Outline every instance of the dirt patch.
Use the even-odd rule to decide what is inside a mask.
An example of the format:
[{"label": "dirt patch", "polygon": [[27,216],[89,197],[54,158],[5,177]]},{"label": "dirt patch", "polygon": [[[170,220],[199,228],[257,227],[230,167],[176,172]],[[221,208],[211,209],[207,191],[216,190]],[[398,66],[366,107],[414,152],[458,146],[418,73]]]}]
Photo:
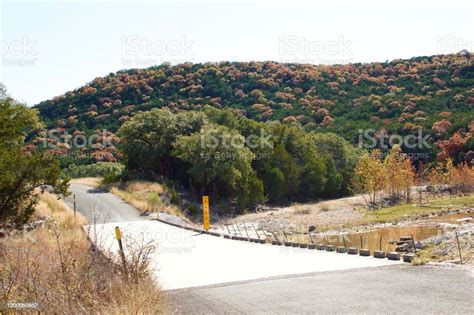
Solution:
[{"label": "dirt patch", "polygon": [[316,226],[318,230],[332,228],[340,228],[350,223],[357,222],[365,216],[366,211],[362,209],[365,204],[362,196],[356,196],[339,199],[307,204],[297,204],[287,207],[273,208],[270,210],[247,214],[236,217],[237,221],[250,222],[256,222],[263,226],[274,225],[279,228],[289,225],[298,226],[308,226],[312,225]]}]

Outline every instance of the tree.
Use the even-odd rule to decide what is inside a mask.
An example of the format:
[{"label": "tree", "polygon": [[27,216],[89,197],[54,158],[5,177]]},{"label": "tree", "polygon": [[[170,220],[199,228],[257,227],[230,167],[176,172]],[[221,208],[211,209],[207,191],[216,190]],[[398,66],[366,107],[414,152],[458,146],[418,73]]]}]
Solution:
[{"label": "tree", "polygon": [[183,135],[187,135],[200,130],[207,120],[204,114],[195,112],[187,112],[175,114],[168,110],[156,109],[152,109],[151,111],[139,113],[130,120],[123,124],[117,133],[121,139],[121,148],[126,157],[126,165],[128,170],[138,172],[145,177],[152,178],[158,175],[164,175],[170,178],[176,177],[176,174],[182,167],[172,154],[172,145],[178,136]]},{"label": "tree", "polygon": [[283,173],[279,168],[275,167],[269,171],[266,175],[265,179],[266,189],[265,189],[268,195],[269,201],[272,203],[280,203],[285,201],[287,197],[287,187],[285,181],[285,177]]},{"label": "tree", "polygon": [[39,150],[24,150],[25,137],[40,125],[36,111],[13,101],[12,99],[7,98],[0,101],[0,220],[0,224],[12,223],[16,225],[20,225],[26,222],[32,214],[38,201],[39,188],[48,185],[52,187],[52,192],[65,195],[68,187],[68,180],[63,177],[57,160],[46,152]]},{"label": "tree", "polygon": [[245,138],[236,131],[223,126],[209,124],[203,127],[200,131],[187,136],[179,136],[174,143],[173,155],[186,163],[191,185],[196,195],[213,194],[218,196],[235,200],[235,205],[238,209],[242,210],[264,200],[263,195],[263,185],[252,168],[251,163],[254,158],[253,154],[245,145]]},{"label": "tree", "polygon": [[415,176],[415,172],[410,159],[407,155],[401,152],[400,146],[394,146],[389,152],[384,161],[384,171],[387,181],[386,181],[389,194],[395,201],[399,201],[403,194],[405,195],[406,201],[410,201],[410,196],[411,188],[414,184]]},{"label": "tree", "polygon": [[[322,196],[322,193],[326,191],[328,192],[332,189],[336,189],[339,187],[331,187],[328,189],[327,185],[328,181],[327,174],[327,168],[324,160],[319,156],[315,155],[312,159],[307,160],[304,164],[301,171],[300,187],[299,188],[300,193],[305,199],[310,200]],[[331,181],[331,185],[333,184],[338,185]]]},{"label": "tree", "polygon": [[447,186],[449,187],[451,192],[455,192],[468,193],[474,191],[474,168],[470,166],[465,162],[461,163],[455,167],[451,158],[449,158],[443,161],[440,161],[434,165],[428,173],[429,183],[434,186],[438,185],[442,185],[443,189]]},{"label": "tree", "polygon": [[[353,146],[343,138],[333,133],[317,133],[313,135],[313,140],[319,152],[320,152],[326,155],[330,158],[327,163],[328,172],[333,174],[328,174],[329,186],[326,190],[333,193],[333,195],[343,195],[348,193],[351,180],[354,174],[354,170],[358,160],[362,154],[361,150],[356,148]],[[335,168],[335,173],[332,169],[333,165]],[[341,183],[337,183],[340,179]]]},{"label": "tree", "polygon": [[357,192],[367,194],[368,199],[365,200],[369,206],[373,206],[377,204],[377,194],[381,192],[386,186],[386,179],[384,170],[384,166],[380,158],[380,150],[374,150],[370,155],[368,154],[363,155],[359,160],[355,169],[352,185],[353,189]]}]

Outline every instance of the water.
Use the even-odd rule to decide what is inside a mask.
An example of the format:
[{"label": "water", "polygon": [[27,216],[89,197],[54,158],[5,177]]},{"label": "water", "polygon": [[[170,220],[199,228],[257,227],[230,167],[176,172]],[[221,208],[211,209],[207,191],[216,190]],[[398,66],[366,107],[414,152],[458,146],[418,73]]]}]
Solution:
[{"label": "water", "polygon": [[[474,222],[473,213],[460,213],[458,214],[451,214],[443,216],[428,218],[411,226],[391,226],[365,231],[356,232],[343,235],[337,234],[318,234],[313,236],[313,241],[316,243],[330,244],[336,246],[341,246],[361,248],[365,248],[373,250],[395,251],[397,245],[389,243],[392,241],[397,241],[402,237],[413,237],[415,241],[423,240],[438,234],[442,234],[454,228],[449,224],[461,224],[465,218],[471,218],[470,222]],[[439,223],[450,223],[446,225]],[[362,247],[361,245],[362,238]]]}]

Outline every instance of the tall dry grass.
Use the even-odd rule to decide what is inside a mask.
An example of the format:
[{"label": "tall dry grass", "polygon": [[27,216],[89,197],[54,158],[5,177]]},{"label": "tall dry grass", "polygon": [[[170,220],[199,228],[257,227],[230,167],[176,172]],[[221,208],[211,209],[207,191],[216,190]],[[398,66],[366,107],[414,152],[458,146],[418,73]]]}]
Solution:
[{"label": "tall dry grass", "polygon": [[167,193],[166,189],[161,185],[157,183],[144,181],[132,181],[126,182],[114,183],[107,185],[107,189],[112,193],[118,196],[138,209],[144,211],[148,211],[155,212],[160,211],[175,215],[185,219],[186,217],[179,208],[162,200],[160,196],[166,195]]},{"label": "tall dry grass", "polygon": [[38,303],[41,311],[47,313],[93,313],[116,314],[132,313],[155,314],[165,312],[165,296],[154,283],[148,273],[148,257],[153,248],[140,246],[127,261],[129,274],[125,275],[120,265],[111,257],[107,257],[93,247],[82,230],[83,218],[74,217],[64,204],[51,195],[46,194],[41,197],[37,215],[46,217],[46,223],[41,227],[29,232],[11,231],[10,236],[0,238],[0,305],[7,303],[34,302]]},{"label": "tall dry grass", "polygon": [[77,178],[71,179],[70,183],[76,184],[87,185],[93,187],[98,187],[100,186],[102,182],[102,178],[100,177],[85,177],[81,178]]}]

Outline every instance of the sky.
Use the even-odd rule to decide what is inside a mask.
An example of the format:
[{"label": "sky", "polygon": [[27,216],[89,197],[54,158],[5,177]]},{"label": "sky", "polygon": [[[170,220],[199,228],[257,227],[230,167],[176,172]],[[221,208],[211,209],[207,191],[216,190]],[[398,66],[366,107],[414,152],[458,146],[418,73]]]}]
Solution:
[{"label": "sky", "polygon": [[330,1],[281,0],[207,1],[178,0],[172,1],[37,1],[0,1],[0,80],[7,88],[11,96],[31,106],[82,86],[95,78],[124,69],[143,68],[163,63],[234,61],[269,61],[329,64],[364,62],[381,62],[389,60],[458,52],[463,49],[474,51],[474,6],[471,1],[456,0],[450,1],[431,0],[365,1],[334,0]]}]

